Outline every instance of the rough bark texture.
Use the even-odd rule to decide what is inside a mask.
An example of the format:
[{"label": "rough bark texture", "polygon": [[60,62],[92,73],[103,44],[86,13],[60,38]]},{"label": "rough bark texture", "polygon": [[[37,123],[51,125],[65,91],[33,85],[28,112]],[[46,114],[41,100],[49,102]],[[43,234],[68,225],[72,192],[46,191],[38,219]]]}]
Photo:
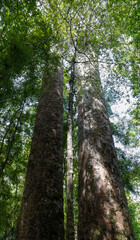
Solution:
[{"label": "rough bark texture", "polygon": [[48,77],[48,84],[44,84],[42,95],[39,102],[36,119],[28,166],[22,202],[20,215],[17,232],[17,240],[64,240],[63,219],[63,182],[62,159],[62,104],[63,100],[62,93],[62,70],[58,70],[53,75]]},{"label": "rough bark texture", "polygon": [[[78,89],[79,89],[78,112],[78,123],[79,131],[78,135],[79,149],[79,219],[78,240],[126,240],[135,239],[133,233],[132,227],[130,222],[127,203],[120,174],[115,150],[107,111],[105,105],[105,103],[101,89],[97,65],[98,64],[81,64],[77,64],[77,72],[79,80]],[[88,59],[84,59],[85,63]]]},{"label": "rough bark texture", "polygon": [[66,205],[67,222],[66,231],[66,236],[67,240],[73,240],[75,239],[74,234],[74,222],[73,203],[73,139],[72,141],[73,133],[73,93],[74,75],[74,64],[75,58],[73,58],[70,82],[69,81],[70,88],[69,99],[69,103],[68,120],[68,124],[67,143],[67,195],[66,200],[67,198]]}]

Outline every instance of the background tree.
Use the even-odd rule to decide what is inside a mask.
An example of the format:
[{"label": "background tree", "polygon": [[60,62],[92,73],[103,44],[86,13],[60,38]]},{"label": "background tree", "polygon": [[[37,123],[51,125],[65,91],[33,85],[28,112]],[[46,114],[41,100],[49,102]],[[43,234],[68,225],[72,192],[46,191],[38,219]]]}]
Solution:
[{"label": "background tree", "polygon": [[68,240],[73,240],[75,239],[74,234],[74,222],[73,203],[73,160],[74,162],[73,153],[73,108],[74,92],[74,88],[75,70],[75,54],[74,54],[71,65],[71,74],[69,82],[69,88],[70,86],[69,95],[69,100],[68,119],[68,123],[67,142],[67,186],[66,184],[67,192],[67,196],[66,194],[67,200],[66,205],[67,223],[66,236]]}]

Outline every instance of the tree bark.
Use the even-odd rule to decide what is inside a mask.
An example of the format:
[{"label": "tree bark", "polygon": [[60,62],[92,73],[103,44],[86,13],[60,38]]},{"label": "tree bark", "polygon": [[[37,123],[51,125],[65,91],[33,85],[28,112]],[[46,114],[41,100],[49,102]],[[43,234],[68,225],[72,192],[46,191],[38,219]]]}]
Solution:
[{"label": "tree bark", "polygon": [[89,59],[82,58],[82,64],[77,64],[77,76],[79,80],[78,83],[78,126],[79,130],[78,134],[79,158],[79,213],[78,239],[81,240],[129,240],[135,239],[133,233],[132,226],[129,217],[128,208],[123,186],[119,170],[117,158],[113,141],[109,120],[101,87],[97,63],[89,63]]},{"label": "tree bark", "polygon": [[69,99],[68,121],[68,125],[67,142],[67,183],[66,208],[67,223],[66,228],[66,239],[69,240],[73,240],[75,239],[74,234],[74,222],[73,203],[73,139],[72,141],[73,137],[73,95],[74,75],[75,62],[75,58],[74,56],[72,63],[71,77],[69,83],[70,88]]},{"label": "tree bark", "polygon": [[[45,80],[43,83],[43,91],[39,102],[35,124],[29,160],[22,202],[19,220],[17,232],[17,240],[64,240],[63,205],[63,180],[62,157],[62,123],[63,101],[62,91],[63,87],[62,69],[60,69],[53,74],[48,76],[45,73]],[[47,78],[48,84],[44,84]]]}]

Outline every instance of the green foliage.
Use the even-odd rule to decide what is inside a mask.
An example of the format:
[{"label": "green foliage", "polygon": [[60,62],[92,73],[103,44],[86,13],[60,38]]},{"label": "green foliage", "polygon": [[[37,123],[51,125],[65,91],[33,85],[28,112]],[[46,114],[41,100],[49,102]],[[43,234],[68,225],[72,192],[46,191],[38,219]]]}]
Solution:
[{"label": "green foliage", "polygon": [[[90,0],[86,1],[81,0],[47,1],[23,0],[19,1],[9,0],[1,0],[0,5],[1,22],[0,29],[0,89],[1,101],[0,109],[1,117],[0,126],[2,130],[0,140],[1,151],[0,170],[1,177],[0,194],[0,239],[14,238],[16,229],[17,217],[19,213],[20,204],[30,146],[30,141],[33,129],[36,110],[36,104],[41,91],[41,82],[44,76],[48,76],[60,63],[60,56],[64,57],[64,156],[64,175],[66,171],[66,142],[67,128],[68,96],[69,94],[68,83],[70,76],[71,60],[75,49],[78,53],[88,54],[90,56],[89,61],[95,61],[102,56],[101,62],[105,62],[107,71],[110,72],[111,78],[105,90],[110,115],[113,114],[110,106],[114,101],[120,97],[116,92],[115,86],[121,82],[125,83],[126,78],[131,81],[134,94],[137,98],[139,94],[140,85],[139,80],[139,17],[140,11],[138,1],[121,0],[97,1]],[[121,122],[118,126],[112,125],[113,133],[126,145],[133,147],[139,146],[138,132],[139,130],[139,111],[140,107],[138,103],[132,114],[132,118],[125,133]],[[120,151],[120,167],[125,188],[129,191],[136,191],[139,181],[139,164]],[[77,226],[78,220],[78,194],[77,190],[78,176],[77,135],[76,97],[75,96],[74,109],[75,107],[73,136],[74,148],[74,208],[75,226]],[[138,231],[138,221],[135,219],[138,214],[138,205],[132,202],[129,195],[129,205],[135,233],[138,238],[140,238]],[[64,204],[66,196],[64,187]]]},{"label": "green foliage", "polygon": [[131,196],[132,195],[127,194],[127,198],[128,202],[129,211],[132,222],[134,233],[137,240],[140,240],[140,228],[139,230],[140,222],[140,204],[139,202],[135,202]]},{"label": "green foliage", "polygon": [[[28,107],[28,101],[20,106],[20,102],[18,103],[19,105],[8,102],[7,107],[6,105],[3,113],[2,111],[1,120],[0,124],[2,132],[0,140],[0,154],[1,158],[0,165],[0,210],[1,214],[0,219],[0,237],[7,239],[5,236],[14,237],[16,232],[17,219],[19,214],[21,200],[23,189],[27,163],[29,155],[31,141],[31,137],[33,129],[35,115],[35,111],[36,105],[30,102],[31,107]],[[6,115],[6,118],[3,117]]]},{"label": "green foliage", "polygon": [[134,159],[130,157],[129,159],[125,156],[125,152],[124,154],[120,149],[118,149],[119,163],[121,174],[124,186],[128,192],[129,191],[135,193],[137,193],[139,185],[140,173],[140,162],[139,164],[138,160],[132,160]]}]

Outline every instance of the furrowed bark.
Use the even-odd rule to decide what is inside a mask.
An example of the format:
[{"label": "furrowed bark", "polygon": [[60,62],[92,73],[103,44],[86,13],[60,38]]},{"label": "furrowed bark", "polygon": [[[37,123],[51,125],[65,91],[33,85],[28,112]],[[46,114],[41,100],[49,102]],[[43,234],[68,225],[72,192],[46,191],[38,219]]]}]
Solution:
[{"label": "furrowed bark", "polygon": [[73,203],[73,139],[72,141],[73,135],[73,95],[74,75],[75,62],[75,58],[74,56],[72,63],[71,77],[70,80],[69,84],[70,88],[69,99],[68,121],[68,125],[67,142],[67,185],[66,210],[67,219],[66,232],[66,236],[67,240],[73,240],[75,239],[74,234],[74,222]]},{"label": "furrowed bark", "polygon": [[63,180],[62,157],[62,144],[63,140],[62,127],[63,96],[62,92],[63,86],[62,68],[55,72],[50,76],[45,76],[48,82],[48,84],[43,83],[43,92],[39,102],[35,124],[29,160],[27,170],[25,185],[22,202],[17,232],[17,240],[64,240],[63,205]]},{"label": "furrowed bark", "polygon": [[[98,70],[98,65],[94,62],[93,64],[89,63],[77,64],[78,87],[78,123],[79,131],[78,135],[79,157],[79,216],[78,237],[79,240],[129,240],[135,239],[133,233],[132,226],[129,217],[128,208],[123,186],[119,170],[117,158],[113,141],[109,120],[102,91]],[[86,62],[86,57],[83,58],[78,61]]]}]

